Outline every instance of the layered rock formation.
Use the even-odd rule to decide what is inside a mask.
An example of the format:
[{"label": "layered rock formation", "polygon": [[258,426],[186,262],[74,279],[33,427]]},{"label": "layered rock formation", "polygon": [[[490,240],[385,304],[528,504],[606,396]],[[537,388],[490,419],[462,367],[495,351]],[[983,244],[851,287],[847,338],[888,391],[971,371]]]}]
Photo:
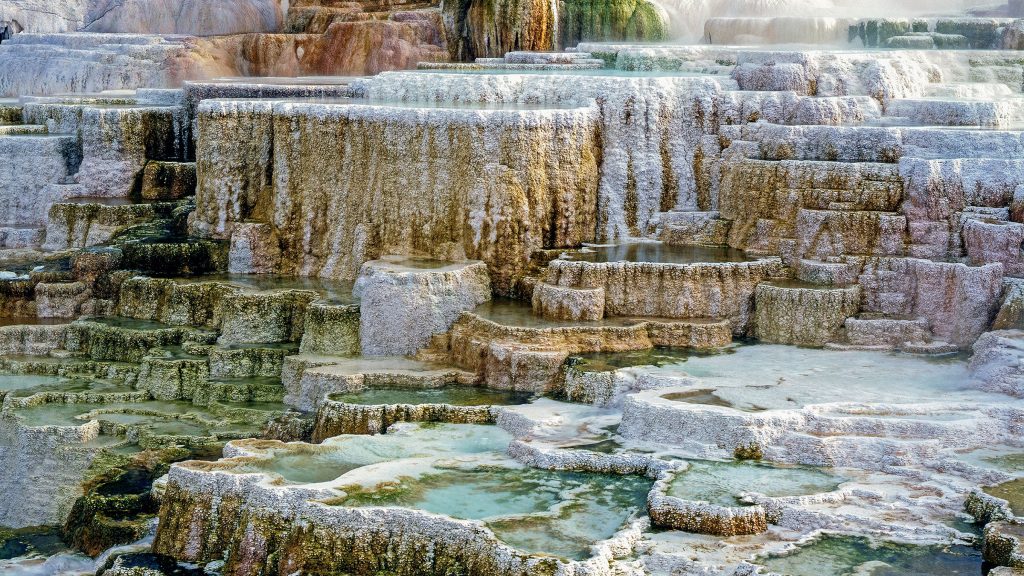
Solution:
[{"label": "layered rock formation", "polygon": [[[980,571],[982,561],[1017,566],[1024,303],[1024,194],[1020,25],[1003,6],[971,11],[951,1],[887,14],[848,2],[445,2],[126,2],[54,3],[47,17],[29,0],[0,7],[0,91],[19,98],[0,100],[0,482],[12,500],[0,509],[0,526],[59,525],[69,545],[91,555],[142,538],[159,515],[150,564],[116,550],[98,567],[113,572],[492,574],[553,576],[784,572],[831,563],[850,574],[881,561],[900,573]],[[39,558],[22,537],[0,533],[0,544],[31,562]],[[983,554],[969,550],[968,517],[985,525]],[[628,43],[684,37],[705,38],[701,45]],[[414,67],[364,78],[289,76],[359,74]]]},{"label": "layered rock formation", "polygon": [[[509,293],[516,273],[525,269],[532,251],[547,247],[571,246],[593,238],[597,184],[596,111],[592,108],[525,110],[482,107],[467,115],[458,108],[421,108],[392,105],[211,102],[200,105],[198,210],[190,217],[193,233],[235,241],[234,222],[263,222],[258,243],[279,247],[280,259],[259,269],[352,280],[363,262],[388,254],[416,255],[451,260],[474,258],[488,263],[496,292]],[[256,156],[233,146],[241,134],[259,151]],[[246,166],[242,173],[232,170],[222,176],[205,169],[215,166]],[[529,220],[526,226],[510,226],[513,216]],[[328,182],[345,187],[326,195]],[[332,144],[346,134],[349,144],[336,147]],[[419,156],[411,160],[402,150],[419,150]],[[353,160],[371,157],[378,159],[370,165]],[[383,202],[393,207],[388,212],[375,209]],[[302,231],[318,229],[314,236]]]}]

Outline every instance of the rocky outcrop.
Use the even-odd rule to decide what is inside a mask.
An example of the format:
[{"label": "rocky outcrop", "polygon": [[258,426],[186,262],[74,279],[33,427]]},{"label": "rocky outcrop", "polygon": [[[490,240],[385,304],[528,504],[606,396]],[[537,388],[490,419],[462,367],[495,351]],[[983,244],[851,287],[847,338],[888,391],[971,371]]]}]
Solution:
[{"label": "rocky outcrop", "polygon": [[[220,238],[232,236],[235,221],[268,222],[267,239],[274,239],[282,252],[276,272],[353,279],[362,263],[386,254],[416,254],[445,260],[480,259],[488,264],[496,292],[509,293],[514,278],[526,267],[533,249],[570,246],[593,238],[597,176],[596,110],[592,108],[521,110],[483,107],[469,115],[456,108],[422,108],[382,105],[219,102],[205,102],[200,106],[199,181],[196,212],[190,217],[193,232]],[[254,149],[251,154],[231,149],[241,133]],[[390,203],[392,210],[378,210],[382,202]],[[409,158],[407,150],[418,150],[418,157]],[[351,144],[335,146],[339,138]]]},{"label": "rocky outcrop", "polygon": [[861,294],[858,286],[832,288],[795,283],[791,284],[781,284],[764,283],[757,287],[755,301],[755,315],[753,323],[753,335],[764,342],[810,346],[822,346],[833,338],[848,318],[856,314],[860,307]]},{"label": "rocky outcrop", "polygon": [[[754,290],[759,283],[785,275],[785,268],[778,259],[771,258],[757,261],[717,263],[677,264],[639,262],[596,263],[555,260],[548,265],[545,280],[550,285],[568,289],[601,290],[603,314],[609,316],[674,318],[704,318],[729,320],[735,334],[743,334],[749,329],[754,302]],[[547,287],[534,294],[534,304],[544,306],[554,294]]]},{"label": "rocky outcrop", "polygon": [[936,337],[961,347],[970,346],[988,327],[997,310],[1002,289],[1002,265],[995,263],[979,267],[916,259],[870,258],[859,281],[863,290],[862,311],[897,316],[927,318]]},{"label": "rocky outcrop", "polygon": [[392,356],[411,355],[427,345],[434,335],[446,332],[462,312],[471,310],[491,298],[491,288],[486,265],[481,262],[450,263],[410,258],[387,258],[364,263],[354,289],[360,298],[360,330],[361,348],[363,356]]},{"label": "rocky outcrop", "polygon": [[449,331],[442,354],[453,364],[476,374],[492,388],[529,391],[544,393],[557,388],[562,366],[569,354],[587,352],[607,352],[649,349],[658,346],[711,349],[727,345],[732,339],[731,325],[725,320],[674,320],[670,319],[638,320],[617,323],[573,326],[535,327],[503,325],[471,313],[464,313]]}]

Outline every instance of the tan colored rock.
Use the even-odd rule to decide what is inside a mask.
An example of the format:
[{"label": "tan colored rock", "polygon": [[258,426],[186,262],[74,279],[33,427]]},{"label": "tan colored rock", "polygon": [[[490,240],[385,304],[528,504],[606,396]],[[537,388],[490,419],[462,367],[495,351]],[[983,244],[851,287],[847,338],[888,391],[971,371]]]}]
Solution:
[{"label": "tan colored rock", "polygon": [[89,286],[81,282],[72,283],[38,283],[35,288],[35,293],[37,305],[37,316],[41,318],[57,318],[74,319],[80,315],[82,306],[92,295]]},{"label": "tan colored rock", "polygon": [[745,333],[749,326],[755,288],[760,282],[784,276],[786,272],[785,266],[776,257],[747,262],[703,263],[686,265],[639,262],[595,263],[559,260],[550,262],[545,280],[550,284],[568,288],[601,288],[605,294],[604,313],[608,316],[634,317],[638,316],[674,319],[692,319],[707,318],[728,320],[735,334]]},{"label": "tan colored rock", "polygon": [[534,313],[544,318],[560,320],[585,321],[595,321],[600,320],[604,317],[605,295],[603,288],[576,288],[559,286],[541,282],[534,287],[532,301]]},{"label": "tan colored rock", "polygon": [[449,60],[441,30],[441,19],[438,11],[419,11],[395,13],[382,19],[366,18],[334,22],[321,34],[250,34],[218,38],[210,41],[214,50],[222,54],[235,69],[259,76],[311,76],[370,75],[389,70],[414,69],[419,62],[437,62]]},{"label": "tan colored rock", "polygon": [[159,161],[148,161],[144,169],[140,193],[142,200],[176,200],[194,195],[196,187],[196,168],[194,163]]},{"label": "tan colored rock", "polygon": [[798,284],[765,284],[757,286],[753,335],[763,342],[809,346],[822,346],[833,338],[848,318],[856,314],[860,306],[860,288],[856,286],[837,288],[820,287]]},{"label": "tan colored rock", "polygon": [[[262,103],[207,101],[200,106],[198,156],[199,182],[197,209],[189,222],[196,233],[229,238],[237,221],[271,223],[282,253],[278,272],[354,280],[361,263],[386,254],[421,255],[444,260],[480,259],[488,264],[496,292],[507,293],[526,268],[533,250],[577,245],[592,240],[595,233],[598,143],[595,108],[532,110],[479,109],[469,114],[463,109],[308,103]],[[239,138],[249,143],[242,151],[234,148]]]},{"label": "tan colored rock", "polygon": [[503,325],[466,312],[453,326],[447,337],[443,354],[452,364],[476,374],[492,388],[531,391],[542,393],[557,388],[562,365],[570,354],[586,352],[610,352],[648,349],[657,346],[667,346],[703,349],[719,348],[732,342],[732,331],[728,321],[701,320],[641,319],[612,323],[556,327],[528,327]]}]

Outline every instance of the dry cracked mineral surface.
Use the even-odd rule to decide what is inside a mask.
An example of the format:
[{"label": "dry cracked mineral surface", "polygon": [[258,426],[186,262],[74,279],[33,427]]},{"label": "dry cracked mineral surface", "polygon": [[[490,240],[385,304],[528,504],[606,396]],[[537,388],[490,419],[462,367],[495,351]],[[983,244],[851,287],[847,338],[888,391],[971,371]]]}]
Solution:
[{"label": "dry cracked mineral surface", "polygon": [[1024,0],[0,0],[0,576],[1020,576],[1024,562]]}]

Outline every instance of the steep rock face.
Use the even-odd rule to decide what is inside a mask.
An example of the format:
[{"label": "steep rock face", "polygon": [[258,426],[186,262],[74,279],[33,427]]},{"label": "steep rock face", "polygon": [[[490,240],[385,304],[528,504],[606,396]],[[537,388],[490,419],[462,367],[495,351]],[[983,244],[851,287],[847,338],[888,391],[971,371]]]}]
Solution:
[{"label": "steep rock face", "polygon": [[576,288],[602,289],[604,313],[610,316],[643,316],[673,318],[705,318],[728,319],[737,335],[746,333],[751,317],[754,291],[758,283],[785,275],[785,268],[778,259],[766,259],[761,261],[735,263],[676,265],[636,262],[624,262],[600,264],[556,260],[549,265],[546,280],[552,285]]},{"label": "steep rock face", "polygon": [[395,100],[465,103],[494,102],[551,105],[568,105],[586,99],[596,99],[600,108],[601,135],[603,144],[598,205],[598,238],[602,240],[639,236],[646,232],[656,214],[674,208],[682,210],[711,210],[713,202],[710,180],[699,169],[704,152],[701,147],[702,136],[715,130],[719,82],[704,78],[685,78],[578,76],[568,83],[562,76],[510,74],[501,75],[385,73],[357,87],[368,97]]},{"label": "steep rock face", "polygon": [[878,258],[868,260],[859,281],[864,291],[862,310],[894,316],[927,318],[936,337],[961,347],[970,346],[988,327],[997,310],[1002,289],[1003,266],[997,262],[976,268],[958,264],[914,259]]},{"label": "steep rock face", "polygon": [[667,14],[654,3],[644,0],[616,0],[604,1],[582,0],[531,0],[524,2],[511,2],[507,0],[458,0],[443,3],[444,25],[449,44],[449,51],[453,60],[470,60],[487,57],[500,57],[511,51],[550,51],[574,46],[582,41],[654,41],[668,39]]},{"label": "steep rock face", "polygon": [[[517,274],[528,265],[530,255],[536,248],[573,246],[593,238],[599,158],[596,110],[592,107],[544,110],[480,109],[470,113],[457,109],[425,109],[372,105],[269,103],[245,103],[208,101],[200,105],[199,157],[210,159],[200,163],[197,208],[190,221],[194,232],[221,238],[230,237],[235,223],[244,220],[270,223],[269,235],[280,248],[279,272],[353,280],[362,263],[385,254],[416,254],[446,260],[479,259],[489,264],[496,291],[508,293]],[[261,137],[248,139],[254,154],[241,154],[231,149],[238,140],[236,130]],[[242,159],[241,169],[223,168],[234,165],[217,151]],[[271,141],[273,166],[268,166]]]},{"label": "steep rock face", "polygon": [[757,287],[753,335],[763,342],[812,346],[821,346],[830,341],[846,320],[858,312],[860,304],[860,288],[856,286],[844,288],[828,288],[781,284],[762,284]]},{"label": "steep rock face", "polygon": [[415,68],[418,62],[435,62],[448,60],[444,37],[440,30],[440,15],[437,11],[423,10],[398,13],[381,20],[361,18],[350,21],[333,22],[322,34],[249,34],[211,39],[211,44],[238,71],[248,75],[261,76],[300,76],[371,75],[387,70]]}]

